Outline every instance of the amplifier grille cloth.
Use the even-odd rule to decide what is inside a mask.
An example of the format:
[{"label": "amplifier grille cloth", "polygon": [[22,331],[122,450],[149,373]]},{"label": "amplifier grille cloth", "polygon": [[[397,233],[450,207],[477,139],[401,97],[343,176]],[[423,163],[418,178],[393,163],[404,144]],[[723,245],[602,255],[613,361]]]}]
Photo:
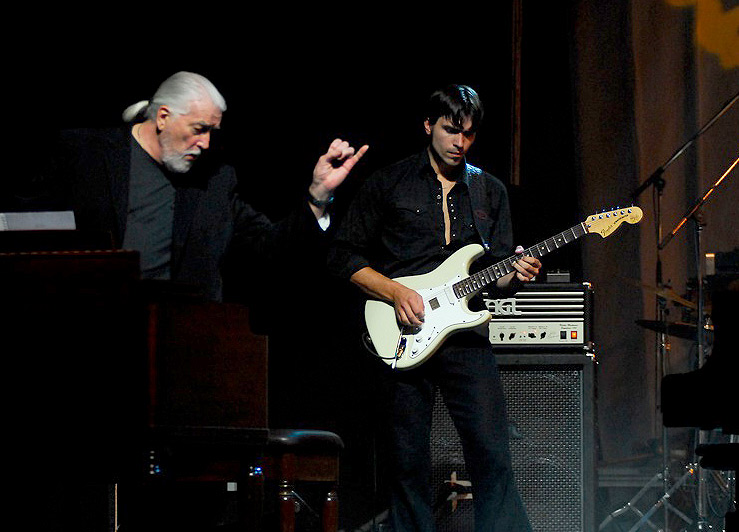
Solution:
[{"label": "amplifier grille cloth", "polygon": [[[501,378],[507,399],[512,462],[519,490],[535,532],[571,532],[583,530],[583,499],[584,495],[583,464],[583,374],[581,369],[564,366],[500,366]],[[460,442],[446,408],[437,392],[432,431],[433,490],[437,501],[448,496],[447,482],[455,471],[458,480],[469,480],[466,470]],[[473,529],[472,500],[460,500],[454,513],[450,503],[441,504],[437,512],[439,531],[461,532]],[[466,493],[469,488],[460,487],[457,493]]]}]

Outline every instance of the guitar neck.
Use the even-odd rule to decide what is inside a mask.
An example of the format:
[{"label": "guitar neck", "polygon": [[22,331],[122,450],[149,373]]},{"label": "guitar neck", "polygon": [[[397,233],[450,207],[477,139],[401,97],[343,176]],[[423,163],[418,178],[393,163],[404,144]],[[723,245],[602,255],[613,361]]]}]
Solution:
[{"label": "guitar neck", "polygon": [[[454,284],[453,289],[456,296],[460,299],[478,291],[502,277],[512,272],[516,271],[513,265],[522,255],[513,255],[474,274]],[[588,233],[584,223],[581,223],[570,228],[523,251],[523,255],[539,258],[574,241]]]}]

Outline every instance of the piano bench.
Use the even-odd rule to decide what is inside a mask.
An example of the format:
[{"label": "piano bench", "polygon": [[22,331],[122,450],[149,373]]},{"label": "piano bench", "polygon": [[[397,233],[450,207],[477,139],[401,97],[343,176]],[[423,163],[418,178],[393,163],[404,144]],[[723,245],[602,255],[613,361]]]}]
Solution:
[{"label": "piano bench", "polygon": [[322,532],[335,532],[338,528],[338,507],[339,455],[344,446],[343,442],[337,434],[328,431],[314,430],[284,429],[274,430],[270,429],[264,460],[264,476],[277,481],[278,510],[281,532],[291,532],[295,530],[296,512],[303,501],[295,490],[297,482],[314,482],[327,484],[321,512]]}]

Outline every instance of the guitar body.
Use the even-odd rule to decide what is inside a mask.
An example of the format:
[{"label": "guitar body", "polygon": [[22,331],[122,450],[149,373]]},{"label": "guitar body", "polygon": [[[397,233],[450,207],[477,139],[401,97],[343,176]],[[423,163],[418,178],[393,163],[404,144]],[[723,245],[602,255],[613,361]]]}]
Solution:
[{"label": "guitar body", "polygon": [[394,306],[384,301],[374,300],[367,301],[365,307],[365,320],[369,334],[377,354],[387,363],[398,369],[407,369],[417,366],[427,360],[451,334],[481,325],[490,320],[489,311],[471,312],[468,307],[469,297],[460,299],[452,292],[452,285],[467,277],[471,263],[484,253],[483,247],[477,244],[471,244],[458,250],[438,267],[431,272],[421,275],[395,278],[396,281],[418,292],[424,300],[425,316],[424,324],[419,329],[400,328],[395,315]]},{"label": "guitar body", "polygon": [[489,311],[471,312],[468,306],[468,301],[486,285],[515,271],[514,264],[522,255],[539,258],[587,234],[598,234],[603,238],[610,236],[622,223],[635,224],[642,220],[643,213],[639,207],[631,206],[593,214],[579,224],[540,243],[470,276],[469,272],[470,264],[484,253],[483,246],[474,243],[458,250],[433,271],[422,275],[403,277],[394,280],[419,293],[424,298],[425,320],[420,328],[400,327],[396,319],[394,306],[386,302],[371,299],[365,305],[365,322],[376,352],[383,361],[397,369],[409,369],[423,363],[436,352],[445,339],[455,332],[480,326],[490,319]]}]

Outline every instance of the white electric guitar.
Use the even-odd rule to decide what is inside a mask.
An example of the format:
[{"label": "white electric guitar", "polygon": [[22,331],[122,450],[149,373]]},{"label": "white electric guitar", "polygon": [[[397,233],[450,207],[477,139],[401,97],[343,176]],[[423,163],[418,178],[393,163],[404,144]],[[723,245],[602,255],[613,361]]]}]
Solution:
[{"label": "white electric guitar", "polygon": [[[374,351],[386,363],[396,369],[410,369],[428,360],[451,334],[479,326],[489,321],[491,316],[489,311],[472,312],[468,307],[469,300],[487,285],[514,271],[513,264],[521,255],[515,255],[471,275],[468,270],[472,262],[485,252],[480,244],[470,244],[458,250],[434,270],[426,274],[396,278],[396,281],[418,292],[423,297],[425,314],[423,326],[417,327],[402,326],[397,322],[394,306],[388,302],[377,300],[367,300],[365,307],[365,321]],[[598,234],[605,238],[615,231],[622,223],[636,224],[642,219],[642,210],[637,207],[628,207],[595,214],[579,224],[524,251],[522,254],[539,258],[587,234]]]}]

